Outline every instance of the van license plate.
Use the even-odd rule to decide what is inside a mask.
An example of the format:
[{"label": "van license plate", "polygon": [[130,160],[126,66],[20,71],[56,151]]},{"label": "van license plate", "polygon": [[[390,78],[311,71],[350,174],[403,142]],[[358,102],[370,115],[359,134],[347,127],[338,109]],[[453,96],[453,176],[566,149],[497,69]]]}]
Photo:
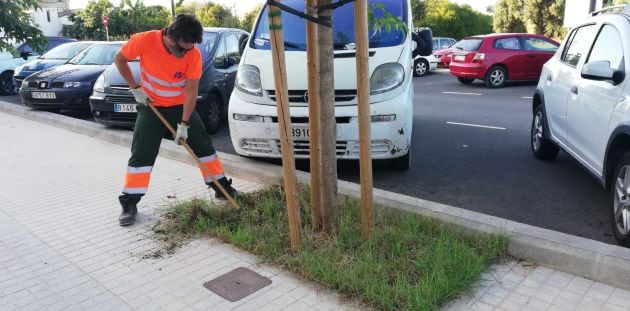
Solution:
[{"label": "van license plate", "polygon": [[56,99],[56,94],[53,92],[32,92],[32,97],[35,99]]},{"label": "van license plate", "polygon": [[136,105],[137,104],[115,104],[114,107],[114,111],[117,112],[132,113],[137,112]]},{"label": "van license plate", "polygon": [[293,140],[294,139],[309,139],[310,135],[310,129],[307,127],[301,127],[293,126],[291,132]]}]

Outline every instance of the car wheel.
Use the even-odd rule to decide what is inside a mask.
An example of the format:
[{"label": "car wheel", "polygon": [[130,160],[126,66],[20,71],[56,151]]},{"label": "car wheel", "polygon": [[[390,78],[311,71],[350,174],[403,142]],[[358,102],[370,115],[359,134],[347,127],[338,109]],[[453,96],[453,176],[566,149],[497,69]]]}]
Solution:
[{"label": "car wheel", "polygon": [[15,93],[15,88],[13,82],[13,73],[9,71],[5,72],[0,75],[0,95],[14,95]]},{"label": "car wheel", "polygon": [[463,84],[468,85],[466,84],[470,84],[476,79],[472,78],[458,77],[457,77],[458,81]]},{"label": "car wheel", "polygon": [[554,144],[548,137],[548,131],[546,117],[543,105],[539,105],[536,109],[533,117],[531,129],[531,149],[534,156],[539,159],[544,160],[552,160],[556,158],[559,152],[559,147]]},{"label": "car wheel", "polygon": [[408,170],[410,166],[410,155],[411,151],[407,152],[404,156],[397,158],[391,159],[389,165],[390,168],[396,170]]},{"label": "car wheel", "polygon": [[422,59],[419,59],[414,62],[414,76],[421,77],[419,76],[424,76],[429,70],[429,64],[426,60]]},{"label": "car wheel", "polygon": [[209,134],[213,134],[219,131],[222,124],[223,113],[223,109],[221,101],[216,95],[210,94],[207,101],[206,122],[206,129]]},{"label": "car wheel", "polygon": [[626,152],[621,158],[614,172],[611,192],[612,196],[613,209],[611,214],[612,218],[612,226],[614,237],[620,245],[626,246],[630,246],[630,152]]},{"label": "car wheel", "polygon": [[494,66],[490,68],[490,69],[487,73],[485,79],[485,83],[487,87],[492,88],[498,88],[502,87],[505,83],[507,79],[507,72],[505,68],[501,66]]}]

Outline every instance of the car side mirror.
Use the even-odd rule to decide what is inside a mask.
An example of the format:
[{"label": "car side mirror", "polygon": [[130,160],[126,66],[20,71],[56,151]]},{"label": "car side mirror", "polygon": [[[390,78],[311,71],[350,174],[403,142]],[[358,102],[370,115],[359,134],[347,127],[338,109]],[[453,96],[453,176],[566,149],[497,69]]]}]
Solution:
[{"label": "car side mirror", "polygon": [[603,61],[595,61],[585,64],[582,70],[581,74],[582,78],[591,80],[602,81],[612,81],[614,85],[620,84],[625,78],[625,73],[620,70],[613,70],[610,66],[610,62],[602,60]]},{"label": "car side mirror", "polygon": [[33,55],[32,52],[21,52],[20,54],[21,58],[25,59],[23,60],[28,60],[28,57]]},{"label": "car side mirror", "polygon": [[242,55],[246,47],[249,37],[249,35],[245,34],[241,34],[238,39],[239,53],[241,55]]},{"label": "car side mirror", "polygon": [[233,56],[228,56],[227,59],[227,68],[228,68],[234,65],[238,64],[236,58],[232,57]]},{"label": "car side mirror", "polygon": [[227,56],[215,60],[215,68],[220,69],[226,69],[229,67],[228,64],[228,60]]}]

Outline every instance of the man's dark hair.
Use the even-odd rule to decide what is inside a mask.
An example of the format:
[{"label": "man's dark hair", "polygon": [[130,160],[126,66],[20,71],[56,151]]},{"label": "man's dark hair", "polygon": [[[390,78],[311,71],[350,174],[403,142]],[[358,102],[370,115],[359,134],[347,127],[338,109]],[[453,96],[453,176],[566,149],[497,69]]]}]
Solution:
[{"label": "man's dark hair", "polygon": [[187,14],[179,14],[173,23],[167,27],[166,33],[168,37],[176,42],[180,40],[187,43],[201,43],[203,30],[201,23],[194,16]]}]

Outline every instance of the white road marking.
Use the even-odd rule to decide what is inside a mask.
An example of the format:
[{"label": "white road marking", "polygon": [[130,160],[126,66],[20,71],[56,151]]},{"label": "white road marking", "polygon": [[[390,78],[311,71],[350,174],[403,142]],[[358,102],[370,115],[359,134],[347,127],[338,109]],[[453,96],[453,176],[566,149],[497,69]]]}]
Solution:
[{"label": "white road marking", "polygon": [[456,125],[466,126],[483,128],[501,130],[506,130],[506,128],[500,127],[490,126],[471,124],[464,123],[450,122],[446,122],[447,124]]},{"label": "white road marking", "polygon": [[520,98],[524,99],[533,99],[533,97],[529,96],[524,96]]},{"label": "white road marking", "polygon": [[480,96],[484,94],[476,93],[471,93],[455,92],[443,92],[441,93],[446,94],[463,95],[469,95]]}]

